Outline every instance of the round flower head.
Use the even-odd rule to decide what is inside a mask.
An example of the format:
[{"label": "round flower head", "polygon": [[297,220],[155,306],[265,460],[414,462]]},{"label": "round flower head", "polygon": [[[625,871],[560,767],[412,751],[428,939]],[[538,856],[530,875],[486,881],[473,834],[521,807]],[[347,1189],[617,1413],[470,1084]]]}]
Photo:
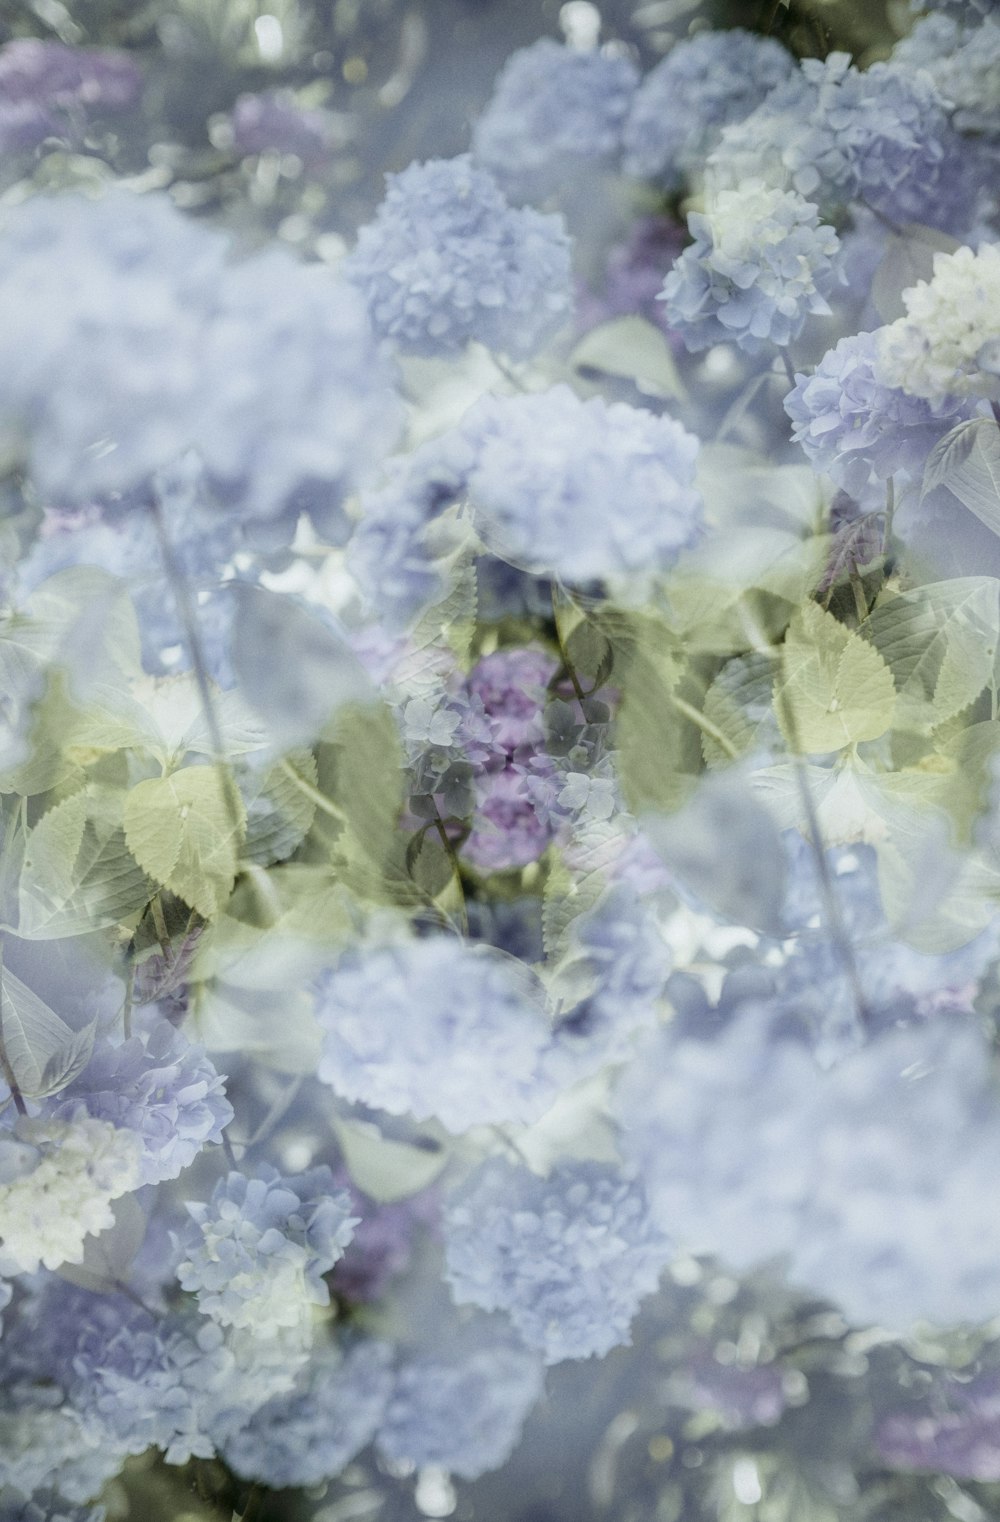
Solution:
[{"label": "round flower head", "polygon": [[629,1327],[643,1297],[655,1290],[661,1270],[671,1255],[665,1234],[652,1222],[641,1187],[617,1170],[595,1163],[562,1164],[545,1180],[521,1167],[496,1159],[481,1166],[458,1193],[446,1214],[446,1275],[456,1301],[506,1313],[526,1345],[542,1353],[546,1363],[603,1354],[629,1340]]},{"label": "round flower head", "polygon": [[55,1270],[65,1263],[82,1263],[86,1236],[105,1230],[115,1222],[110,1202],[140,1185],[141,1143],[134,1133],[81,1113],[70,1119],[18,1119],[13,1131],[0,1141],[0,1273],[34,1273],[41,1265]]},{"label": "round flower head", "polygon": [[785,346],[799,335],[809,315],[830,313],[827,297],[837,280],[835,261],[839,246],[835,230],[820,223],[817,208],[794,192],[768,187],[758,179],[738,189],[719,191],[710,197],[704,213],[693,213],[688,220],[695,242],[686,249],[668,275],[661,294],[671,326],[679,332],[689,350],[696,351],[730,340],[749,353],[765,352],[772,345]]},{"label": "round flower head", "polygon": [[937,405],[880,383],[876,376],[879,334],[863,333],[840,340],[824,357],[811,375],[797,375],[795,389],[785,398],[784,407],[793,424],[793,440],[801,446],[815,469],[826,472],[837,486],[859,499],[872,478],[882,480],[901,471],[918,480],[930,451],[947,430],[955,416],[955,408]]},{"label": "round flower head", "polygon": [[351,1216],[349,1195],[335,1188],[332,1172],[325,1165],[293,1177],[282,1177],[275,1169],[264,1165],[255,1178],[232,1172],[217,1184],[208,1203],[187,1205],[193,1222],[180,1240],[181,1259],[177,1272],[182,1288],[197,1294],[202,1311],[223,1326],[252,1330],[257,1337],[274,1337],[284,1328],[299,1328],[308,1322],[310,1307],[329,1304],[329,1293],[322,1276],[335,1264],[351,1238],[356,1219]]},{"label": "round flower head", "polygon": [[910,70],[924,70],[931,76],[940,94],[951,110],[954,125],[963,132],[980,132],[995,138],[1000,132],[1000,12],[977,25],[966,25],[956,16],[940,13],[919,20],[910,34],[897,43],[891,61]]},{"label": "round flower head", "polygon": [[117,1047],[100,1040],[86,1069],[61,1095],[57,1113],[75,1112],[81,1101],[88,1114],[135,1133],[142,1142],[141,1175],[144,1185],[174,1178],[191,1163],[204,1145],[221,1141],[222,1132],[234,1115],[220,1078],[206,1054],[164,1021],[147,1035],[135,1036]]},{"label": "round flower head", "polygon": [[740,29],[728,31],[706,31],[677,43],[641,83],[624,129],[624,169],[631,175],[656,180],[672,191],[679,188],[686,178],[698,172],[726,124],[743,121],[792,71],[795,59],[777,41]]},{"label": "round flower head", "polygon": [[373,1439],[385,1410],[393,1386],[392,1351],[385,1343],[364,1340],[344,1352],[333,1343],[313,1353],[290,1393],[272,1398],[255,1412],[248,1423],[224,1444],[225,1459],[237,1474],[276,1489],[319,1485],[333,1478]]},{"label": "round flower head", "polygon": [[325,1037],[317,1074],[342,1096],[396,1114],[409,1114],[420,1120],[436,1117],[449,1130],[457,1134],[478,1125],[534,1122],[551,1103],[555,1091],[539,1072],[549,1032],[545,1011],[531,975],[512,959],[485,948],[472,949],[449,937],[441,936],[347,954],[318,988],[317,1015]]},{"label": "round flower head", "polygon": [[478,1316],[472,1323],[458,1330],[441,1328],[437,1347],[412,1353],[403,1363],[377,1437],[377,1451],[389,1460],[417,1465],[438,1465],[469,1481],[503,1464],[515,1448],[527,1416],[542,1394],[544,1373],[539,1355],[526,1349],[501,1321]]},{"label": "round flower head", "polygon": [[477,160],[491,170],[503,186],[530,195],[555,187],[563,175],[614,160],[620,151],[622,130],[638,83],[639,73],[630,60],[598,51],[580,51],[562,45],[549,38],[544,38],[512,54],[498,77],[491,99],[473,131],[473,151]]},{"label": "round flower head", "polygon": [[552,837],[552,830],[535,809],[527,778],[519,768],[511,766],[500,771],[484,773],[476,782],[476,807],[471,831],[461,846],[462,857],[478,869],[486,872],[507,870],[525,866],[541,857]]},{"label": "round flower head", "polygon": [[475,461],[467,480],[477,528],[493,553],[539,575],[555,575],[575,586],[609,578],[641,577],[669,569],[681,550],[697,539],[702,525],[702,501],[693,484],[698,441],[675,420],[620,403],[608,405],[599,397],[584,402],[562,384],[544,393],[505,398],[483,397],[464,417],[461,432],[474,451]]},{"label": "round flower head", "polygon": [[877,373],[881,383],[945,406],[949,398],[1000,397],[1000,375],[981,364],[1000,341],[1000,247],[986,243],[976,252],[965,245],[951,254],[935,253],[932,278],[902,293],[907,315],[879,331]]},{"label": "round flower head", "polygon": [[497,650],[479,660],[468,675],[467,686],[470,692],[481,700],[494,742],[511,756],[520,746],[540,744],[544,738],[543,712],[549,683],[558,669],[558,663],[543,650],[531,647],[506,647]]},{"label": "round flower head", "polygon": [[426,356],[458,353],[470,339],[521,359],[533,353],[568,319],[572,304],[569,240],[561,217],[509,206],[491,173],[474,167],[470,155],[413,165],[400,174],[388,176],[387,195],[374,221],[360,231],[356,248],[343,270],[363,294],[375,331],[406,349]]}]

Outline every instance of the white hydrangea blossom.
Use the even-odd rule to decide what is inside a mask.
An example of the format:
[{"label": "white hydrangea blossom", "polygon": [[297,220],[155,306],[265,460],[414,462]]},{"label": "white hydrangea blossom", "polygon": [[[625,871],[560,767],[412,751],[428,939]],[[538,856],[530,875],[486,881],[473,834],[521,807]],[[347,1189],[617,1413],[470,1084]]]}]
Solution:
[{"label": "white hydrangea blossom", "polygon": [[41,1264],[52,1271],[65,1263],[82,1262],[85,1238],[113,1225],[111,1201],[140,1185],[141,1140],[133,1133],[83,1115],[71,1120],[20,1119],[10,1146],[17,1149],[18,1176],[8,1177],[14,1169],[5,1168],[6,1182],[0,1184],[0,1273],[36,1272]]},{"label": "white hydrangea blossom", "polygon": [[1000,376],[982,368],[982,353],[1000,342],[1000,245],[984,245],[976,252],[964,245],[951,254],[935,253],[933,278],[928,282],[922,281],[902,294],[907,314],[880,331],[877,376],[884,385],[897,387],[913,395],[939,400],[949,397],[1000,397]]}]

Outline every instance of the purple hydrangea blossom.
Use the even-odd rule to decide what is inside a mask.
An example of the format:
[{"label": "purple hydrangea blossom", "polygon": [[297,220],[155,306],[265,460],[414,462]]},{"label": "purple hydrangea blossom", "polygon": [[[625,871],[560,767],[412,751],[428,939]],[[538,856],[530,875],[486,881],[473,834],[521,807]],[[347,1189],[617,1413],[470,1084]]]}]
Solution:
[{"label": "purple hydrangea blossom", "polygon": [[726,124],[742,121],[762,103],[771,90],[787,79],[794,67],[794,59],[778,41],[740,29],[728,31],[705,31],[677,43],[641,83],[624,129],[624,169],[633,176],[658,180],[668,191],[680,188],[686,178],[698,172]]},{"label": "purple hydrangea blossom", "polygon": [[217,1184],[208,1203],[187,1204],[192,1223],[179,1240],[180,1261],[176,1272],[183,1288],[197,1294],[201,1310],[224,1326],[251,1330],[259,1337],[274,1336],[284,1328],[299,1328],[308,1317],[309,1307],[329,1304],[329,1291],[323,1279],[350,1241],[357,1218],[351,1216],[349,1195],[336,1189],[331,1169],[321,1166],[294,1177],[284,1177],[265,1164],[255,1178],[232,1172]]},{"label": "purple hydrangea blossom", "polygon": [[521,868],[540,858],[552,838],[553,831],[537,809],[523,769],[511,765],[498,772],[484,772],[476,781],[476,801],[472,827],[461,848],[461,855],[480,871],[489,872]]},{"label": "purple hydrangea blossom", "polygon": [[620,152],[622,131],[638,84],[638,71],[629,59],[601,51],[579,51],[562,45],[547,37],[511,55],[497,79],[491,99],[473,131],[473,149],[476,159],[493,172],[503,186],[532,197],[556,186],[562,178],[579,170],[613,162]]},{"label": "purple hydrangea blossom", "polygon": [[467,680],[468,690],[481,700],[495,744],[510,756],[522,746],[535,746],[542,742],[545,734],[543,717],[548,687],[558,668],[558,662],[546,652],[534,647],[504,647],[482,658],[470,671]]},{"label": "purple hydrangea blossom", "polygon": [[617,1170],[591,1162],[560,1165],[546,1179],[504,1161],[494,1160],[482,1165],[456,1194],[445,1215],[446,1277],[457,1302],[506,1313],[526,1345],[541,1352],[547,1364],[602,1354],[629,1341],[629,1328],[643,1297],[653,1291],[672,1252],[667,1238],[650,1216],[640,1184]]},{"label": "purple hydrangea blossom", "polygon": [[521,359],[530,356],[555,334],[571,313],[570,244],[562,218],[508,205],[491,173],[475,168],[469,155],[453,159],[414,164],[400,174],[389,176],[386,197],[374,221],[359,232],[357,246],[344,265],[344,273],[363,292],[374,329],[403,348],[426,356],[457,353],[472,339]]},{"label": "purple hydrangea blossom", "polygon": [[568,386],[560,385],[540,394],[480,399],[463,418],[462,434],[475,454],[467,484],[478,529],[492,552],[536,574],[553,575],[577,585],[608,579],[632,578],[632,587],[673,564],[681,550],[697,540],[702,527],[702,503],[693,481],[699,442],[673,419],[619,403],[608,405],[600,397],[582,402]]},{"label": "purple hydrangea blossom", "polygon": [[218,1143],[233,1114],[220,1077],[205,1052],[164,1021],[144,1035],[135,1036],[118,1046],[100,1040],[86,1069],[60,1096],[55,1113],[74,1112],[81,1101],[90,1115],[136,1133],[142,1142],[141,1183],[152,1184],[177,1177],[207,1144]]},{"label": "purple hydrangea blossom", "polygon": [[710,197],[704,213],[692,213],[688,222],[695,241],[684,251],[665,281],[661,295],[669,321],[692,352],[729,340],[748,353],[764,353],[773,345],[783,347],[798,337],[809,315],[829,315],[828,298],[838,278],[835,260],[840,246],[834,229],[820,223],[818,209],[797,194],[750,180],[739,189],[718,191]]},{"label": "purple hydrangea blossom", "polygon": [[451,938],[441,936],[368,950],[348,952],[319,986],[316,1012],[325,1037],[317,1074],[345,1098],[420,1120],[436,1117],[449,1130],[458,1134],[476,1125],[535,1121],[551,1103],[555,1091],[540,1069],[549,1031],[544,1005],[531,975],[513,960],[487,948],[470,948]]},{"label": "purple hydrangea blossom", "polygon": [[255,1411],[249,1422],[224,1443],[224,1457],[237,1474],[275,1488],[319,1485],[335,1477],[373,1438],[384,1414],[393,1386],[392,1349],[384,1343],[367,1339],[343,1350],[333,1342],[314,1352],[289,1394],[274,1397]]},{"label": "purple hydrangea blossom", "polygon": [[136,103],[142,88],[142,73],[132,57],[123,52],[79,48],[33,38],[18,38],[0,48],[0,148],[9,154],[36,148],[48,137],[80,139],[90,117],[128,110]]},{"label": "purple hydrangea blossom", "polygon": [[1000,1380],[994,1371],[977,1374],[971,1378],[945,1370],[937,1372],[918,1400],[880,1420],[876,1430],[874,1446],[883,1460],[896,1469],[943,1473],[958,1479],[991,1482],[1000,1481]]},{"label": "purple hydrangea blossom", "polygon": [[785,399],[784,408],[793,423],[793,440],[801,446],[815,469],[826,472],[838,487],[860,499],[872,479],[881,480],[903,471],[912,479],[919,480],[929,452],[957,418],[970,412],[908,395],[905,391],[881,384],[877,378],[878,341],[875,333],[861,333],[843,338],[825,355],[811,375],[796,375],[796,387]]},{"label": "purple hydrangea blossom", "polygon": [[503,1464],[518,1443],[526,1417],[543,1392],[544,1372],[539,1356],[525,1348],[499,1318],[478,1317],[460,1329],[437,1327],[438,1343],[432,1348],[418,1348],[403,1358],[377,1440],[377,1450],[388,1460],[418,1465],[438,1465],[465,1479],[473,1479]]},{"label": "purple hydrangea blossom", "polygon": [[239,96],[226,123],[233,150],[242,157],[272,152],[296,157],[308,168],[319,168],[328,162],[333,148],[340,145],[342,132],[338,118],[327,110],[303,107],[290,92],[274,90]]}]

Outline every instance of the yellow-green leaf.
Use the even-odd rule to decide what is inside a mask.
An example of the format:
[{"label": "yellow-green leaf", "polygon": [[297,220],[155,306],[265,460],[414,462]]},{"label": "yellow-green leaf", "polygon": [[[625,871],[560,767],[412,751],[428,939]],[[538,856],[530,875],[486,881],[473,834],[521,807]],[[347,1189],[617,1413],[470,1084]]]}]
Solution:
[{"label": "yellow-green leaf", "polygon": [[775,698],[775,713],[788,743],[805,754],[826,753],[878,737],[890,727],[896,696],[892,673],[875,648],[814,603],[806,603],[793,618],[782,649],[781,666]]},{"label": "yellow-green leaf", "polygon": [[[141,782],[131,790],[125,802],[124,821],[127,845],[144,871],[208,919],[214,918],[228,899],[234,882],[245,823],[245,810],[233,788],[229,797],[224,769],[213,766],[191,766],[171,775]],[[238,833],[232,813],[235,808],[240,816]]]}]

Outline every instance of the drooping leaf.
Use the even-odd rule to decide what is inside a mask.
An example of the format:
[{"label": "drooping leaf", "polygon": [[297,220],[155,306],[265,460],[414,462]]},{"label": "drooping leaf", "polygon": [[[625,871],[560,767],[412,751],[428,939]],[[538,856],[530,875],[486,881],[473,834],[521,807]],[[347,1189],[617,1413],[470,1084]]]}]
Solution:
[{"label": "drooping leaf", "polygon": [[84,1242],[83,1261],[79,1264],[63,1264],[58,1271],[59,1275],[70,1282],[95,1293],[112,1293],[128,1280],[128,1273],[145,1237],[147,1226],[147,1215],[133,1194],[127,1194],[110,1203],[115,1222],[97,1235],[89,1235]]},{"label": "drooping leaf", "polygon": [[569,363],[578,372],[594,371],[632,381],[642,394],[663,398],[684,398],[684,388],[669,345],[663,333],[645,318],[629,315],[605,322],[590,330],[573,349]]},{"label": "drooping leaf", "polygon": [[924,474],[923,495],[939,487],[945,487],[993,532],[1000,535],[1000,425],[990,418],[976,418],[958,425],[941,440],[928,458]]},{"label": "drooping leaf", "polygon": [[812,602],[806,602],[792,620],[782,650],[780,671],[775,692],[775,714],[789,744],[806,754],[826,753],[881,736],[890,726],[896,695],[892,672],[875,648]]},{"label": "drooping leaf", "polygon": [[[143,870],[209,920],[223,907],[233,887],[246,818],[242,802],[229,787],[221,767],[189,766],[170,775],[141,782],[129,792],[124,809],[124,826],[127,845]],[[240,817],[238,833],[232,815],[234,807]]]},{"label": "drooping leaf", "polygon": [[1000,584],[992,577],[963,577],[936,583],[906,592],[894,592],[879,599],[864,630],[891,670],[899,696],[893,720],[896,725],[925,735],[969,706],[991,681],[1000,644]]},{"label": "drooping leaf", "polygon": [[69,1026],[40,998],[4,966],[0,971],[0,1035],[6,1060],[22,1093],[28,1098],[39,1099],[55,1094],[70,1083],[86,1066],[92,1052],[97,1024],[96,1020],[78,1031]]},{"label": "drooping leaf", "polygon": [[288,858],[308,833],[316,813],[316,804],[296,782],[290,771],[315,788],[317,781],[317,767],[312,753],[306,750],[297,750],[269,769],[244,772],[240,777],[240,788],[247,811],[247,831],[242,853],[243,859],[266,866]]},{"label": "drooping leaf", "polygon": [[382,1135],[377,1126],[367,1121],[331,1115],[330,1121],[352,1180],[359,1190],[381,1203],[389,1203],[407,1198],[425,1189],[440,1175],[447,1163],[449,1154],[445,1148],[433,1140],[424,1146],[401,1142]]},{"label": "drooping leaf", "polygon": [[291,596],[239,584],[234,590],[238,600],[232,639],[232,659],[241,694],[265,722],[275,743],[285,749],[312,743],[330,719],[343,705],[364,702],[373,696],[371,681],[347,644],[326,622]]}]

